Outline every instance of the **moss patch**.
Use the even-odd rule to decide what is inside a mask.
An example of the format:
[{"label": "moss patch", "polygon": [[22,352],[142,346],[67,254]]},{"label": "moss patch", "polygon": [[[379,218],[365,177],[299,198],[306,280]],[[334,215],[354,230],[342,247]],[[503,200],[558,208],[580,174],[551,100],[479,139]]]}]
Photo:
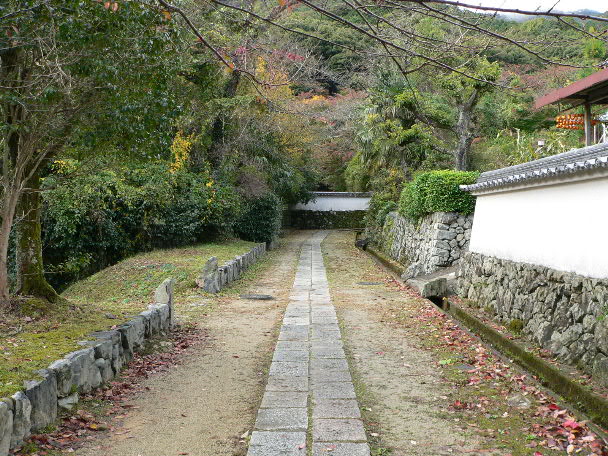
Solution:
[{"label": "moss patch", "polygon": [[516,334],[521,334],[522,331],[524,327],[524,323],[523,320],[519,319],[514,319],[509,322],[508,327],[509,330]]},{"label": "moss patch", "polygon": [[386,267],[394,273],[401,277],[405,271],[405,267],[399,263],[393,260],[383,253],[372,246],[368,245],[366,249],[371,254]]},{"label": "moss patch", "polygon": [[195,299],[199,299],[206,294],[195,288],[194,280],[210,256],[216,256],[220,264],[251,249],[254,243],[236,240],[224,242],[149,252],[136,255],[101,271],[82,281],[75,283],[62,294],[63,299],[51,309],[43,308],[35,302],[23,302],[23,312],[18,315],[0,315],[0,397],[10,395],[22,389],[23,380],[36,378],[36,371],[46,367],[52,362],[79,348],[78,342],[94,331],[104,330],[126,321],[128,317],[144,310],[153,299],[153,292],[166,277],[176,278],[176,305],[178,309]]}]

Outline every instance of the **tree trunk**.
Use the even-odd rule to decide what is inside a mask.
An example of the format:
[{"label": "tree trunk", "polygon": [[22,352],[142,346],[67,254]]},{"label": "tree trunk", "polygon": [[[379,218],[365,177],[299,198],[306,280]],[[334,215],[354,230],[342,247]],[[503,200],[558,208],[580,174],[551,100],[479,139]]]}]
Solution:
[{"label": "tree trunk", "polygon": [[2,200],[2,212],[1,210],[2,222],[0,225],[0,307],[7,309],[10,305],[10,288],[8,270],[8,260],[9,240],[18,198],[18,190],[12,187],[7,186],[4,190],[4,194]]},{"label": "tree trunk", "polygon": [[458,170],[464,171],[468,169],[468,162],[470,149],[474,136],[473,111],[477,103],[479,94],[477,90],[474,90],[470,97],[463,103],[459,107],[459,117],[456,126],[456,132],[458,139],[458,143],[454,153],[455,159],[455,168]]},{"label": "tree trunk", "polygon": [[28,181],[20,199],[16,215],[18,219],[17,230],[17,294],[27,296],[33,296],[46,299],[50,302],[56,302],[59,296],[44,276],[42,252],[41,225],[40,219],[41,211],[40,182],[39,172],[37,169]]},{"label": "tree trunk", "polygon": [[[10,288],[8,272],[8,258],[9,242],[17,204],[19,198],[20,188],[15,178],[18,177],[16,166],[20,144],[20,134],[15,127],[22,119],[24,115],[23,107],[17,103],[13,103],[9,101],[1,108],[5,116],[2,120],[6,123],[7,129],[2,152],[2,181],[3,181],[0,231],[0,306],[6,308],[10,307]],[[0,84],[4,87],[12,87],[20,84],[24,77],[21,66],[22,54],[19,49],[14,47],[1,50]]]}]

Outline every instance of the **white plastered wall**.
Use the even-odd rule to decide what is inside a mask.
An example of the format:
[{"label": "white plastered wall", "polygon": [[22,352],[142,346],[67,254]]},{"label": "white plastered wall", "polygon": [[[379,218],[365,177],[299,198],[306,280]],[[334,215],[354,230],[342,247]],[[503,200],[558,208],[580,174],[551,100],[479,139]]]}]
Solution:
[{"label": "white plastered wall", "polygon": [[608,176],[588,180],[558,183],[551,185],[478,195],[470,245],[470,251],[514,261],[537,264],[594,278],[608,278]]},{"label": "white plastered wall", "polygon": [[370,196],[363,197],[327,196],[316,196],[316,200],[305,204],[297,203],[293,209],[297,210],[324,211],[350,211],[367,210],[369,207]]}]

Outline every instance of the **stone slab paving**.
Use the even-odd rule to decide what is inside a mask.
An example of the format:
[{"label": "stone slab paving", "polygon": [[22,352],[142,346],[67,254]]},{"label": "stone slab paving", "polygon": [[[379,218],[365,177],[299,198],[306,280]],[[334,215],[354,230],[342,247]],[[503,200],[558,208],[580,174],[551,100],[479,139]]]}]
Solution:
[{"label": "stone slab paving", "polygon": [[[284,317],[269,374],[266,390],[258,413],[247,456],[320,456],[324,455],[341,456],[371,456],[348,365],[346,359],[335,309],[332,304],[320,245],[327,232],[315,232],[303,246],[291,295]],[[307,436],[312,439],[313,448],[306,448]]]}]

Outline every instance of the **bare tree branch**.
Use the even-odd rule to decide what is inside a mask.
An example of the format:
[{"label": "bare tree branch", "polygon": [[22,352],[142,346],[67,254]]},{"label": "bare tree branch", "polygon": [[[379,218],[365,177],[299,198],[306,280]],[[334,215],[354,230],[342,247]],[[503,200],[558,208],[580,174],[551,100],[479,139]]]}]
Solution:
[{"label": "bare tree branch", "polygon": [[586,66],[576,65],[563,62],[559,62],[548,59],[544,57],[539,53],[522,44],[518,41],[501,34],[479,26],[471,22],[435,8],[433,8],[425,3],[422,5],[431,11],[453,20],[455,20],[482,33],[496,38],[509,43],[534,56],[545,63],[555,65],[572,67],[573,68],[586,68]]},{"label": "bare tree branch", "polygon": [[41,3],[28,8],[21,9],[5,15],[1,17],[0,18],[0,22],[10,18],[15,17],[27,12],[35,10],[44,6],[47,6],[50,1],[51,0],[46,0]]},{"label": "bare tree branch", "polygon": [[553,12],[552,8],[546,11],[533,11],[510,8],[495,7],[476,5],[457,1],[443,0],[396,0],[405,3],[414,3],[418,4],[431,3],[436,3],[478,10],[496,12],[512,13],[517,14],[533,16],[543,16],[565,18],[570,17],[585,20],[591,20],[608,23],[608,18],[598,16],[574,13],[569,13]]}]

